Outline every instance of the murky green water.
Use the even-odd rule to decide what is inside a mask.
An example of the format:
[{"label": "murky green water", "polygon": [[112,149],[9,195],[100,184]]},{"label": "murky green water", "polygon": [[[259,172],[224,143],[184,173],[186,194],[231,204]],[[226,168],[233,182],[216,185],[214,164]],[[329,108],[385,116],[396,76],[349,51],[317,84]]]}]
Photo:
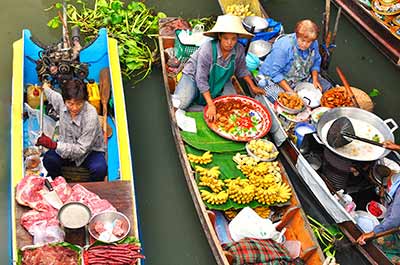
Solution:
[{"label": "murky green water", "polygon": [[[160,69],[155,69],[150,78],[133,88],[130,83],[125,84],[125,94],[136,177],[136,184],[142,236],[148,264],[163,265],[198,264],[205,265],[215,263],[200,225],[182,173],[171,133]],[[1,90],[0,103],[0,146],[4,146],[0,158],[0,253],[0,264],[6,264],[7,251],[8,211],[9,168],[10,162],[10,117],[12,62],[12,42],[20,38],[22,29],[27,28],[44,43],[57,42],[60,34],[47,28],[46,24],[51,15],[42,10],[55,2],[47,0],[3,0],[0,11],[1,57],[0,86]],[[397,114],[399,97],[397,90],[400,82],[399,71],[357,32],[347,20],[343,19],[340,24],[335,55],[331,66],[340,65],[350,84],[368,91],[377,87],[383,95],[376,99],[376,109],[384,119],[392,117],[400,121]],[[321,18],[320,13],[324,2],[320,0],[268,0],[263,3],[274,18],[284,23],[289,33],[297,20],[304,17],[310,17],[318,22]],[[157,1],[147,1],[147,4],[165,12],[171,16],[196,17],[219,13],[218,1],[185,1],[181,0]],[[304,6],[309,9],[304,13]]]}]

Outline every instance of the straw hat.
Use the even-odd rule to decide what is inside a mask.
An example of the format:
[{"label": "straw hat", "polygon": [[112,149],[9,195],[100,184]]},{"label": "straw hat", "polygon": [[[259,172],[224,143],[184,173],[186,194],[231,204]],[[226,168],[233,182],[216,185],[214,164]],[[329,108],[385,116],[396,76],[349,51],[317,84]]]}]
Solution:
[{"label": "straw hat", "polygon": [[249,38],[253,37],[253,34],[251,34],[247,31],[245,29],[242,24],[241,19],[240,17],[231,15],[220,15],[222,16],[218,16],[216,23],[213,28],[209,31],[202,33],[206,36],[216,38],[218,37],[218,33],[234,33],[238,34],[240,38]]}]

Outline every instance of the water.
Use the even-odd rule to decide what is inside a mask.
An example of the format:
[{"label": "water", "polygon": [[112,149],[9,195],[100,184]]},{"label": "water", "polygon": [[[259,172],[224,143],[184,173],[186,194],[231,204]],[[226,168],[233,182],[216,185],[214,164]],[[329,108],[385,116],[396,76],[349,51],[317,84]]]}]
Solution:
[{"label": "water", "polygon": [[[147,258],[146,264],[164,265],[197,264],[206,265],[215,263],[199,222],[181,170],[170,128],[162,79],[160,69],[155,69],[149,78],[135,87],[129,83],[125,83],[125,93],[129,126],[136,178],[136,185],[142,236]],[[20,38],[22,29],[27,28],[44,43],[51,43],[59,40],[59,32],[47,28],[46,23],[55,14],[42,11],[56,1],[44,0],[4,0],[0,11],[1,35],[1,62],[0,81],[2,94],[0,98],[0,146],[4,147],[0,162],[0,239],[0,257],[6,257],[8,243],[5,239],[7,235],[8,195],[10,155],[10,115],[12,64],[12,42]],[[340,65],[350,84],[368,91],[375,87],[383,94],[376,99],[376,110],[384,118],[391,117],[398,109],[399,94],[397,90],[400,79],[398,70],[379,53],[347,20],[342,19],[337,39],[338,47],[333,58],[331,71],[334,77],[339,80],[334,71],[334,65]],[[282,21],[289,33],[297,20],[307,16],[319,22],[323,5],[322,0],[268,0],[263,3],[275,19]],[[217,1],[150,0],[145,3],[172,16],[200,17],[220,14]],[[304,7],[310,8],[304,12]],[[398,115],[394,119],[399,121]],[[0,263],[4,264],[4,258]]]}]

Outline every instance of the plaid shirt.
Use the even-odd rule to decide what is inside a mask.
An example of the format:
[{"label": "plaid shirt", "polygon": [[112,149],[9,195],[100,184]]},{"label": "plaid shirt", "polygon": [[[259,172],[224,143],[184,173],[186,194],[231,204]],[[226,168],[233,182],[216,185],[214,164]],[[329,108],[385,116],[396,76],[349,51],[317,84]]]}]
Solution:
[{"label": "plaid shirt", "polygon": [[105,152],[106,148],[104,142],[102,129],[99,122],[96,110],[91,104],[86,101],[79,114],[73,120],[65,105],[61,94],[51,89],[45,88],[44,91],[49,102],[53,105],[54,109],[60,116],[59,123],[59,139],[57,143],[56,153],[60,155],[63,159],[68,159],[75,162],[77,166],[81,165],[91,151]]},{"label": "plaid shirt", "polygon": [[273,240],[269,239],[244,238],[236,242],[227,243],[221,245],[225,250],[230,252],[234,257],[234,261],[233,265],[247,265],[251,264],[256,265],[287,265],[302,264],[302,261],[293,261],[289,255],[287,250],[281,245]]}]

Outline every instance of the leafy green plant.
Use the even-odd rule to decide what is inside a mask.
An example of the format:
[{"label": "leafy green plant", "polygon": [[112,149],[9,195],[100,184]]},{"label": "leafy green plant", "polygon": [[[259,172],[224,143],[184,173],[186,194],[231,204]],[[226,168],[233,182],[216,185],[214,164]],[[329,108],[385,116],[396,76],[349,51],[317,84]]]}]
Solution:
[{"label": "leafy green plant", "polygon": [[379,95],[380,95],[380,91],[377,89],[375,88],[371,90],[369,94],[370,97],[375,97]]},{"label": "leafy green plant", "polygon": [[[93,9],[87,6],[86,1],[80,0],[76,0],[74,5],[71,1],[67,1],[67,13],[68,23],[74,26],[79,26],[82,33],[86,36],[84,41],[91,41],[96,37],[100,28],[107,28],[109,36],[116,39],[118,42],[119,53],[122,72],[125,77],[129,78],[133,77],[138,82],[144,79],[151,71],[151,67],[159,58],[157,39],[158,35],[158,20],[167,16],[161,12],[156,14],[142,2],[136,1],[132,1],[127,4],[120,0],[96,0]],[[47,23],[50,28],[59,28],[62,24],[58,15],[56,16]],[[46,10],[62,9],[62,3],[56,3]]]}]

